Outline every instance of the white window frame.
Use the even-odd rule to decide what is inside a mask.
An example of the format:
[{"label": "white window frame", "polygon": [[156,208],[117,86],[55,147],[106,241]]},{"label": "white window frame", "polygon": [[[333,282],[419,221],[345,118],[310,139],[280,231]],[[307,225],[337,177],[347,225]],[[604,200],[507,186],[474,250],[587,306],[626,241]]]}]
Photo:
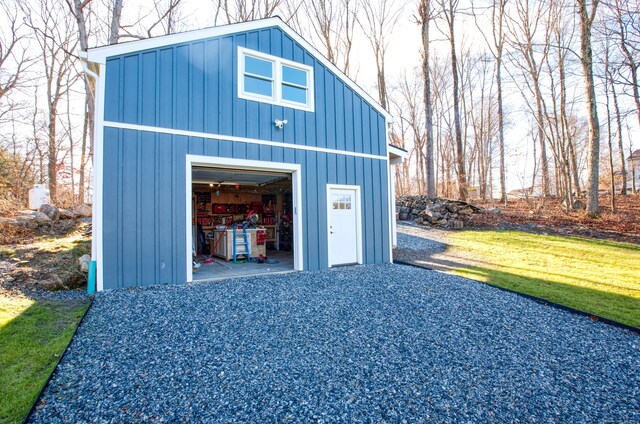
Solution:
[{"label": "white window frame", "polygon": [[[250,100],[312,112],[314,111],[314,80],[313,67],[242,47],[238,47],[238,71],[237,75],[238,87],[238,97],[246,100]],[[274,66],[273,73],[273,96],[270,97],[245,91],[244,87],[245,65],[244,57],[249,56],[262,60],[271,62]],[[282,87],[284,83],[282,79],[282,66],[286,66],[306,72],[307,78],[307,103],[303,104],[298,102],[290,101],[282,98]],[[288,83],[285,85],[301,88],[298,84]],[[253,76],[250,72],[248,75]]]}]

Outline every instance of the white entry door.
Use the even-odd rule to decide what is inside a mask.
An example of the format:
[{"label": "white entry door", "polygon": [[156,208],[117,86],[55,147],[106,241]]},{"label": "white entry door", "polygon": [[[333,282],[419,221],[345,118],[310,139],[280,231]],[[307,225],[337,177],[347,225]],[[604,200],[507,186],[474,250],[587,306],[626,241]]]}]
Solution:
[{"label": "white entry door", "polygon": [[329,187],[328,192],[328,207],[329,264],[331,266],[336,265],[351,264],[358,263],[360,257],[358,249],[361,248],[359,241],[359,190],[356,188],[341,188]]}]

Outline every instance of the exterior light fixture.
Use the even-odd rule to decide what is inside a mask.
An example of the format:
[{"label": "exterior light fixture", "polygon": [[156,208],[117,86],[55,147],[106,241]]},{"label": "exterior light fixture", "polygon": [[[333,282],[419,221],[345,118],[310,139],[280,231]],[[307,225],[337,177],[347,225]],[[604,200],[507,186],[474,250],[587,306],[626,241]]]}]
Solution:
[{"label": "exterior light fixture", "polygon": [[283,129],[284,125],[288,123],[288,121],[287,120],[283,120],[275,119],[274,123],[277,128],[282,129]]}]

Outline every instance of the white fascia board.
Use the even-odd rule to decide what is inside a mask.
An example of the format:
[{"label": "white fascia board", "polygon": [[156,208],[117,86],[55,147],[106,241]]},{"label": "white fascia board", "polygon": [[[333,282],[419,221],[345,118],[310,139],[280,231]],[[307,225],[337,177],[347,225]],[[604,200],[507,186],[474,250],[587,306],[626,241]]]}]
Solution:
[{"label": "white fascia board", "polygon": [[152,49],[209,38],[222,36],[236,33],[263,29],[271,27],[277,27],[308,51],[327,68],[335,74],[351,88],[363,98],[390,122],[392,122],[392,115],[386,110],[357,84],[347,76],[337,67],[322,55],[319,51],[287,25],[278,17],[264,19],[196,30],[116,44],[93,48],[88,50],[87,57],[90,62],[105,64],[107,58]]},{"label": "white fascia board", "polygon": [[407,157],[409,153],[405,150],[395,146],[388,144],[388,151],[391,157],[391,159],[395,159],[395,157],[397,157],[403,159]]}]

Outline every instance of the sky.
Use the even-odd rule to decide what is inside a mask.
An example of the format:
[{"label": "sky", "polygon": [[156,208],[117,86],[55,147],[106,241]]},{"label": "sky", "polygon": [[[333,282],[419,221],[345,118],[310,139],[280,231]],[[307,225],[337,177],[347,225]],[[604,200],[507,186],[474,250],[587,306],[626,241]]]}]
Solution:
[{"label": "sky", "polygon": [[[507,190],[517,189],[529,184],[532,164],[531,142],[525,142],[530,131],[527,115],[523,113],[524,105],[521,91],[512,83],[507,83],[505,89],[505,109],[511,112],[507,118],[509,123],[505,130],[505,138],[507,142]],[[412,73],[420,63],[420,51],[421,47],[420,28],[413,17],[418,0],[404,1],[404,6],[397,25],[389,36],[389,44],[386,60],[387,85],[392,87],[403,73]],[[355,79],[357,83],[370,93],[373,98],[377,98],[377,91],[374,84],[376,77],[376,70],[373,53],[368,40],[357,30],[351,60],[357,72]],[[198,10],[198,13],[185,16],[185,29],[195,29],[213,26],[214,0],[183,0],[183,10],[188,11]],[[456,36],[459,42],[463,41],[475,51],[485,50],[485,43],[472,17],[461,12],[457,17],[458,30]],[[123,17],[125,23],[141,11],[149,10],[153,0],[124,0],[125,7]],[[448,53],[448,45],[442,36],[438,34],[437,28],[433,28],[432,39],[434,39],[432,46],[434,53],[442,57]],[[82,88],[78,86],[78,93],[73,100],[71,106],[76,116],[82,116],[83,108]],[[460,10],[470,9],[470,0],[460,0]],[[480,20],[479,26],[486,32],[491,31],[487,23]],[[582,89],[581,78],[576,78],[579,83],[572,87],[579,93]],[[633,128],[633,137],[638,138],[640,129]],[[316,48],[322,52],[322,46],[316,44]],[[476,6],[481,2],[475,1]]]}]

